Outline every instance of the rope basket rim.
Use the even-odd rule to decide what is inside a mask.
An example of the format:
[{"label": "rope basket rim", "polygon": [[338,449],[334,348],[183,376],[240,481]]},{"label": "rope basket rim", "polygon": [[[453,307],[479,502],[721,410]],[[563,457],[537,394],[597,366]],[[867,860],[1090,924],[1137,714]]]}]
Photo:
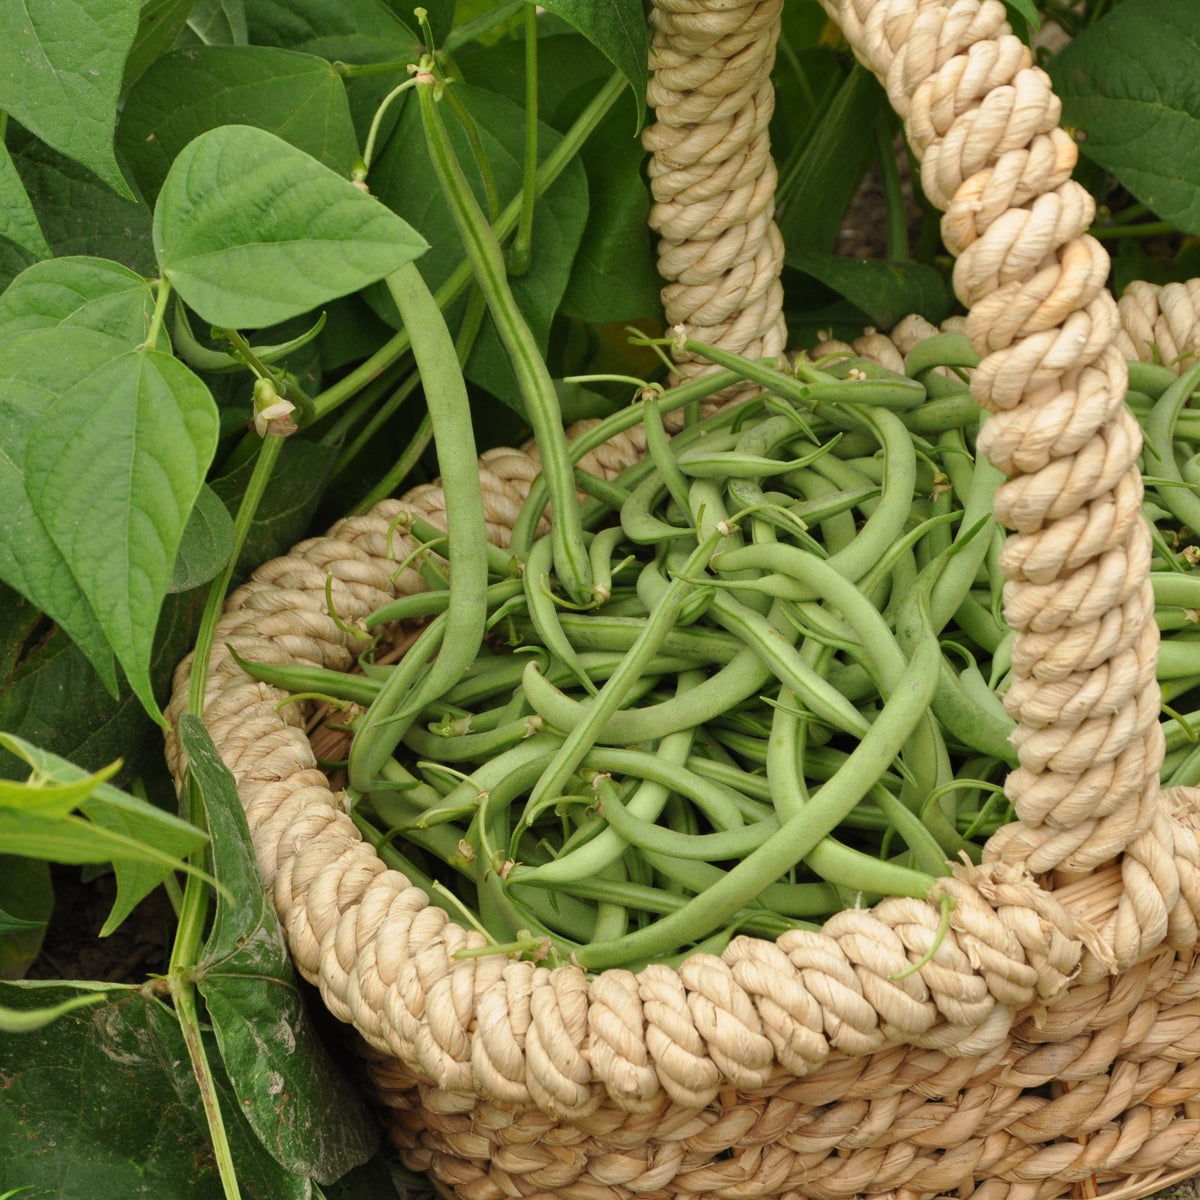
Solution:
[{"label": "rope basket rim", "polygon": [[[1086,872],[1049,891],[1024,860],[998,854],[978,868],[958,867],[938,884],[956,902],[946,940],[927,966],[901,981],[894,977],[923,953],[940,918],[929,903],[895,899],[833,917],[822,934],[736,939],[721,958],[698,954],[676,970],[659,966],[587,976],[573,965],[548,970],[530,962],[453,958],[474,939],[376,856],[327,785],[293,711],[274,712],[280,693],[241,674],[225,646],[245,657],[288,656],[346,669],[354,653],[350,623],[392,591],[389,560],[377,552],[383,533],[407,503],[437,515],[437,489],[426,487],[338,525],[263,566],[229,598],[210,664],[205,720],[239,787],[262,870],[302,975],[318,985],[327,1006],[375,1047],[441,1088],[573,1121],[605,1099],[630,1111],[647,1110],[666,1096],[680,1107],[704,1108],[724,1086],[758,1088],[780,1071],[803,1075],[819,1068],[831,1053],[861,1055],[901,1043],[976,1059],[1004,1044],[1016,1019],[1054,1002],[1075,982],[1096,982],[1163,949],[1194,946],[1200,900],[1181,884],[1175,860],[1200,868],[1187,795],[1178,788],[1160,811],[1157,776],[1139,792],[1116,865]],[[1122,378],[1115,303],[1102,288],[1108,256],[1071,230],[1088,212],[1065,178],[1041,198],[1031,194],[1013,156],[1047,155],[1057,180],[1067,153],[1048,86],[1011,45],[1000,0],[822,0],[858,53],[883,80],[920,153],[927,192],[950,208],[945,227],[959,255],[955,286],[972,301],[967,330],[985,358],[975,378],[991,412],[1011,413],[1026,390],[1046,389],[1048,362],[1059,363],[1065,342],[1084,347],[1105,379]],[[992,157],[954,188],[946,145],[965,119],[978,139],[993,94],[1010,100],[1006,114],[1037,110],[1024,129],[1035,150],[992,145]],[[1047,255],[1081,280],[1062,320],[1011,321],[1021,287],[1068,290],[1061,280],[1045,280]],[[537,463],[497,449],[479,460],[498,502],[514,508]],[[956,79],[962,111],[939,110],[924,83],[930,63]],[[1048,221],[1052,246],[1019,273],[995,246],[1028,245]],[[982,174],[993,184],[1008,163],[1011,209],[988,214]],[[180,665],[168,714],[173,730],[187,705],[190,657]],[[624,444],[594,454],[597,470],[632,451]],[[173,731],[167,756],[178,779],[186,768]],[[673,0],[661,7],[691,17],[699,0]],[[327,577],[340,621],[324,608]],[[1034,214],[1014,225],[1010,213]]]}]

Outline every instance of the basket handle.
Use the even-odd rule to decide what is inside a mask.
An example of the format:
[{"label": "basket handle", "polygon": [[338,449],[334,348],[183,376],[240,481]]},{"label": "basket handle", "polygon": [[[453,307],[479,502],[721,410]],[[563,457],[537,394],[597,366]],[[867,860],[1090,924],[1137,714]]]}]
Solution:
[{"label": "basket handle", "polygon": [[[919,160],[925,193],[943,212],[944,241],[955,255],[954,289],[970,310],[966,331],[983,359],[972,380],[973,395],[989,414],[979,447],[1009,478],[995,495],[995,515],[1013,534],[1004,545],[1005,617],[1013,632],[1013,683],[1004,703],[1019,724],[1013,736],[1021,763],[1005,784],[1020,822],[994,837],[986,855],[1062,881],[1091,872],[1135,843],[1155,822],[1163,748],[1155,674],[1158,638],[1149,579],[1150,535],[1141,515],[1140,431],[1123,404],[1128,379],[1123,357],[1113,346],[1118,311],[1106,287],[1109,256],[1086,231],[1095,213],[1091,196],[1070,178],[1077,147],[1059,125],[1061,106],[1027,47],[1011,33],[1001,0],[821,0],[862,61],[883,82]],[[771,219],[775,172],[764,144],[771,107],[769,72],[782,4],[774,0],[751,5],[655,0],[652,101],[658,120],[645,139],[652,151],[653,225],[659,230],[666,316],[695,336],[744,353],[776,344],[782,323],[777,284],[766,267],[781,260],[778,232]],[[744,216],[723,228],[720,219],[734,209]],[[703,201],[720,187],[721,204]]]}]

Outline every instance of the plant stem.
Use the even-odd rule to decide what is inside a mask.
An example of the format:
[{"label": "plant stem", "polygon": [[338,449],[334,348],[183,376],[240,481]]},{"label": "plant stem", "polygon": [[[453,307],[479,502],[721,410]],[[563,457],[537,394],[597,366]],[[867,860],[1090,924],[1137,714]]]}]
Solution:
[{"label": "plant stem", "polygon": [[146,338],[140,349],[147,350],[155,348],[163,323],[170,294],[172,289],[169,280],[164,276],[160,276],[158,281],[155,308],[152,315]]},{"label": "plant stem", "polygon": [[[540,197],[560,175],[619,97],[627,84],[620,72],[616,71],[542,163],[537,173],[536,194]],[[373,355],[348,374],[314,398],[314,420],[320,419],[355,395],[410,349],[411,343],[407,330],[400,330]],[[434,294],[444,312],[471,282],[471,266],[464,260]],[[516,227],[520,209],[520,196],[506,206],[493,229],[497,237],[503,239]]]},{"label": "plant stem", "polygon": [[886,205],[886,258],[891,261],[908,261],[910,257],[906,206],[891,135],[891,123],[884,114],[876,123],[875,133],[879,166]]},{"label": "plant stem", "polygon": [[[227,590],[258,507],[264,494],[284,439],[272,434],[264,438],[235,520],[235,544],[227,564],[210,586],[195,649],[189,693],[189,712],[203,720],[205,690],[215,630]],[[192,888],[192,880],[189,876],[188,889]]]},{"label": "plant stem", "polygon": [[1177,227],[1167,220],[1117,226],[1094,226],[1087,231],[1094,237],[1100,240],[1113,240],[1127,238],[1154,237],[1168,235],[1178,232]]},{"label": "plant stem", "polygon": [[586,603],[591,597],[590,569],[575,492],[573,470],[567,452],[560,409],[550,374],[509,285],[499,241],[480,209],[450,143],[436,103],[433,77],[423,74],[418,92],[427,145],[443,192],[467,250],[473,274],[487,297],[487,302],[514,373],[541,451],[543,471],[554,508],[553,539],[555,570],[564,589],[576,603]]},{"label": "plant stem", "polygon": [[508,256],[508,271],[515,276],[524,275],[529,269],[532,253],[532,234],[538,150],[538,40],[536,7],[530,3],[525,7],[525,132],[524,165],[521,212],[515,239]]},{"label": "plant stem", "polygon": [[168,979],[172,998],[197,1083],[208,1126],[211,1143],[226,1200],[240,1200],[241,1193],[211,1070],[203,1043],[195,998],[195,985],[172,969]]}]

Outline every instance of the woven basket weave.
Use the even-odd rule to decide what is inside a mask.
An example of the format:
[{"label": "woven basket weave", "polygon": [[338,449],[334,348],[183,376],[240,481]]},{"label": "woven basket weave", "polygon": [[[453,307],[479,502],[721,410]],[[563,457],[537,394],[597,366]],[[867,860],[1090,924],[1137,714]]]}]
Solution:
[{"label": "woven basket weave", "polygon": [[[348,624],[421,581],[393,567],[412,547],[387,533],[401,510],[443,520],[441,490],[424,486],[266,564],[229,599],[211,661],[204,720],[238,784],[260,863],[298,966],[336,1016],[356,1027],[403,1159],[467,1200],[554,1196],[575,1200],[686,1197],[980,1196],[1140,1195],[1200,1166],[1200,1025],[1198,792],[1159,789],[1162,754],[1148,530],[1140,519],[1139,431],[1124,407],[1126,355],[1155,342],[1182,354],[1193,346],[1196,316],[1189,289],[1135,292],[1122,314],[1105,288],[1109,259],[1088,235],[1093,202],[1069,177],[1076,158],[1047,79],[1006,25],[1000,0],[822,0],[861,59],[884,83],[920,162],[925,193],[941,208],[969,336],[982,358],[972,388],[989,417],[979,448],[1011,478],[997,490],[995,514],[1011,530],[1003,558],[1015,678],[1005,702],[1016,719],[1020,765],[1007,782],[1019,820],[990,839],[980,868],[961,868],[937,886],[956,900],[949,933],[926,966],[894,980],[930,948],[940,919],[936,903],[897,899],[835,916],[821,933],[735,939],[720,958],[698,954],[679,967],[599,974],[454,953],[483,939],[459,927],[365,844],[317,765],[296,704],[277,712],[278,691],[243,675],[224,646],[257,661],[303,661],[348,670],[362,646]],[[770,151],[771,68],[782,0],[655,0],[650,168],[668,320],[702,340],[751,355],[778,355],[784,342]],[[503,545],[537,465],[536,451],[497,450],[480,459],[491,538]],[[583,467],[609,478],[641,453],[636,432],[585,457]],[[168,713],[174,723],[186,708],[190,661],[184,661]],[[885,354],[892,343],[876,336],[861,348]],[[325,609],[328,577],[340,623]]]}]

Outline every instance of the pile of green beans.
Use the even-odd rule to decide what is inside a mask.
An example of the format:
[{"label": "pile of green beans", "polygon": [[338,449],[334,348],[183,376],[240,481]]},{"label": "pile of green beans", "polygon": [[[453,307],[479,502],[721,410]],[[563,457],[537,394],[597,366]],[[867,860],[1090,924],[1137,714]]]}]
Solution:
[{"label": "pile of green beans", "polygon": [[[972,366],[962,338],[943,337],[917,347],[904,377],[853,359],[794,370],[711,352],[724,371],[661,395],[650,391],[570,447],[574,460],[621,428],[644,424],[648,455],[611,483],[588,482],[580,514],[591,594],[585,603],[556,577],[553,541],[532,536],[548,492],[532,488],[510,551],[487,553],[481,650],[451,681],[440,667],[453,594],[440,571],[429,571],[432,589],[381,608],[368,623],[424,622],[418,647],[398,668],[362,663],[362,675],[246,664],[251,673],[279,686],[372,706],[353,725],[372,745],[349,764],[355,819],[386,856],[447,907],[487,932],[492,952],[577,963],[588,970],[675,961],[698,949],[717,951],[738,931],[768,938],[886,895],[924,896],[950,861],[979,855],[983,841],[1012,815],[1001,785],[1015,759],[1002,694],[1009,674],[1009,637],[1001,618],[1000,531],[990,514],[999,473],[973,452],[980,417],[961,379],[933,373],[937,365]],[[1200,580],[1192,530],[1200,529],[1200,422],[1186,406],[1200,369],[1180,379],[1161,368],[1134,369],[1129,400],[1146,427],[1147,514],[1157,522],[1153,584],[1165,639],[1160,674],[1168,707],[1166,781],[1200,782],[1200,714],[1183,711],[1200,695]],[[740,377],[767,389],[753,400],[700,421],[696,400]],[[680,407],[689,415],[682,432],[668,439],[662,416]]]}]

